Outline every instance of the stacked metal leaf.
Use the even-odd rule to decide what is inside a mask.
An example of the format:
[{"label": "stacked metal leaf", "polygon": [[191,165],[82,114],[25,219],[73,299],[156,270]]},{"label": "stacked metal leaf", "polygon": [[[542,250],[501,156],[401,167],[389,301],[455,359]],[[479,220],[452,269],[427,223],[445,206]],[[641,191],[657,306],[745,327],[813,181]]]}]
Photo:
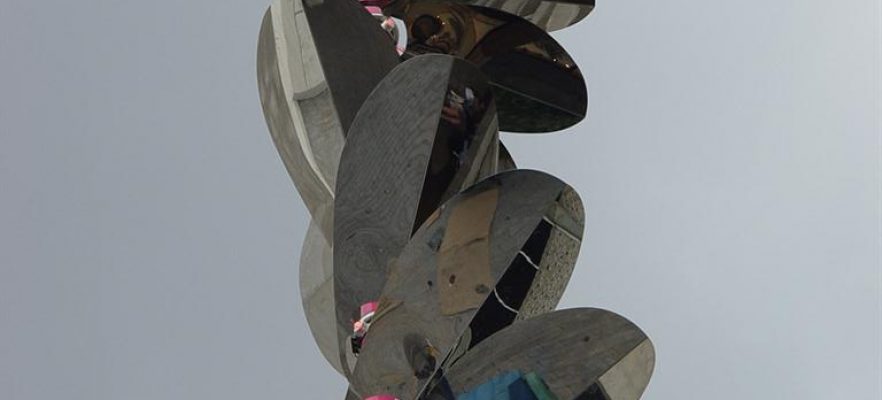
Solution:
[{"label": "stacked metal leaf", "polygon": [[285,165],[312,216],[301,255],[300,284],[305,314],[317,344],[331,365],[350,381],[350,399],[616,399],[639,399],[649,381],[654,363],[654,346],[637,326],[610,311],[588,308],[555,311],[571,275],[580,248],[585,219],[579,195],[563,181],[540,171],[519,169],[500,141],[500,131],[525,134],[553,132],[572,126],[585,117],[588,100],[584,77],[568,53],[547,32],[577,23],[591,12],[594,0],[275,0],[263,20],[258,47],[258,76],[262,104],[271,135]]}]

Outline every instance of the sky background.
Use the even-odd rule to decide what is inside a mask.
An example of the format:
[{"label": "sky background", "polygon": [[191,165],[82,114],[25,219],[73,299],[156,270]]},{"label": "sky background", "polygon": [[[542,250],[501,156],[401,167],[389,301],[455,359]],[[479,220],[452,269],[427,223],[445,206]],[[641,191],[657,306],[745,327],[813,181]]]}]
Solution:
[{"label": "sky background", "polygon": [[[601,1],[589,19],[556,35],[587,75],[591,99],[590,119],[561,134],[503,137],[520,166],[552,172],[576,188],[584,199],[588,216],[586,240],[562,307],[592,306],[613,310],[633,320],[652,337],[657,350],[657,367],[645,400],[716,399],[882,399],[882,248],[880,244],[880,133],[882,126],[879,0],[651,1]],[[269,0],[213,1],[3,0],[0,6],[0,399],[11,400],[342,399],[345,383],[323,360],[308,333],[298,294],[298,258],[309,218],[274,148],[263,119],[256,86],[255,57],[258,29]]]}]

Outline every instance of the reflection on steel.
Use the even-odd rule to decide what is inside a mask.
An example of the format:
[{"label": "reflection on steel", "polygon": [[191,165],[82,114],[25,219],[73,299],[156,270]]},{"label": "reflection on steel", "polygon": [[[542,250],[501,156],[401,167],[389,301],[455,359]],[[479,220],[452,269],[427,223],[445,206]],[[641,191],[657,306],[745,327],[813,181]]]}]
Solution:
[{"label": "reflection on steel", "polygon": [[[572,189],[556,178],[538,171],[514,170],[487,178],[448,200],[413,236],[390,267],[380,298],[380,315],[371,328],[369,343],[361,352],[351,382],[358,393],[391,393],[400,398],[414,398],[437,368],[441,366],[443,355],[451,354],[459,341],[463,347],[473,345],[516,320],[520,308],[528,308],[533,315],[554,309],[568,280],[579,244],[566,236],[553,235],[551,226],[543,219],[559,207],[573,210],[571,218],[581,220],[581,204]],[[544,266],[538,271],[528,263],[522,252],[539,261]],[[529,291],[542,289],[542,296],[528,296]],[[552,258],[565,259],[563,263],[542,263]],[[505,303],[516,312],[503,309]]]},{"label": "reflection on steel", "polygon": [[[526,19],[535,25],[549,32],[561,29],[576,23],[590,14],[594,7],[594,0],[455,0],[450,2],[455,3],[493,8]],[[421,3],[438,2],[438,0],[390,0],[386,6],[387,14],[400,16],[408,6]]]},{"label": "reflection on steel", "polygon": [[404,20],[409,29],[406,57],[429,53],[442,53],[464,58],[476,65],[488,76],[497,98],[500,129],[509,132],[548,132],[561,130],[577,123],[584,118],[588,103],[586,86],[579,69],[569,55],[549,34],[524,19],[495,9],[450,3],[420,2],[406,8]]},{"label": "reflection on steel", "polygon": [[[489,157],[495,161],[498,138],[492,93],[478,69],[466,61],[443,55],[432,55],[405,61],[379,84],[363,105],[349,132],[339,168],[334,213],[334,282],[337,319],[340,326],[355,319],[359,305],[379,298],[392,259],[396,257],[422,222],[447,199],[495,170],[495,162],[484,162]],[[339,340],[345,343],[352,330],[339,333]],[[355,357],[348,357],[344,364],[352,366]]]},{"label": "reflection on steel", "polygon": [[494,392],[527,399],[639,399],[648,382],[654,365],[654,348],[645,334],[627,320],[611,312],[593,309],[555,310],[570,279],[581,246],[585,221],[582,201],[572,187],[547,173],[518,169],[498,132],[551,132],[573,126],[586,116],[588,98],[584,78],[572,58],[547,32],[581,21],[593,8],[593,0],[275,0],[264,18],[258,44],[258,85],[269,130],[282,159],[313,219],[307,230],[300,261],[300,286],[306,320],[323,356],[351,383],[346,399],[401,400],[424,399],[494,399]]},{"label": "reflection on steel", "polygon": [[345,331],[350,327],[346,325],[338,326],[335,311],[333,279],[333,248],[318,227],[313,221],[307,231],[302,248],[300,260],[300,291],[305,315],[313,337],[322,354],[331,365],[341,374],[345,374],[341,360],[342,349],[339,344],[337,335],[338,331]]},{"label": "reflection on steel", "polygon": [[265,116],[271,134],[284,163],[308,209],[325,235],[330,238],[336,172],[345,135],[361,105],[374,86],[398,64],[398,54],[388,35],[373,17],[352,1],[275,0],[264,18],[258,46],[258,82]]},{"label": "reflection on steel", "polygon": [[[551,312],[505,328],[473,348],[445,370],[444,374],[436,380],[441,383],[428,389],[422,398],[443,400],[442,387],[447,386],[457,393],[464,393],[507,371],[535,372],[542,377],[545,385],[560,399],[637,399],[647,385],[654,365],[654,352],[651,342],[637,326],[619,315],[604,310],[584,308]],[[592,396],[578,397],[593,391]]]}]

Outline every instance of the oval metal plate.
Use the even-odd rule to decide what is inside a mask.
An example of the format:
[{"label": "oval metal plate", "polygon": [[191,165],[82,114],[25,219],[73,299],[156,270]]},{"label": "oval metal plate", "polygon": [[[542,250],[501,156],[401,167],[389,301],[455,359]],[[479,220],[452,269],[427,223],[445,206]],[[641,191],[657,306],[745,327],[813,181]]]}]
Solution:
[{"label": "oval metal plate", "polygon": [[553,132],[567,128],[584,119],[588,105],[588,95],[584,78],[574,60],[548,33],[522,18],[496,9],[445,2],[418,2],[408,6],[403,17],[408,30],[408,46],[405,56],[430,53],[447,54],[463,58],[477,65],[489,78],[497,100],[500,130],[510,132],[533,133]]},{"label": "oval metal plate", "polygon": [[519,322],[493,335],[447,368],[442,378],[436,380],[432,389],[419,398],[425,400],[447,399],[445,392],[460,395],[469,392],[504,372],[534,373],[542,380],[552,394],[560,399],[638,400],[647,386],[654,368],[655,358],[654,348],[648,337],[634,324],[621,316],[605,310],[589,308],[579,308],[557,311]]},{"label": "oval metal plate", "polygon": [[[538,171],[516,170],[498,174],[480,182],[451,199],[420,228],[392,265],[380,301],[379,307],[350,382],[357,393],[364,395],[387,393],[402,398],[413,398],[446,358],[470,331],[473,323],[480,325],[484,322],[474,320],[486,302],[498,302],[495,290],[497,283],[521,255],[524,248],[558,207],[560,196],[571,189],[557,178]],[[569,277],[571,266],[563,274],[565,278],[557,293],[547,296],[559,298]]]}]

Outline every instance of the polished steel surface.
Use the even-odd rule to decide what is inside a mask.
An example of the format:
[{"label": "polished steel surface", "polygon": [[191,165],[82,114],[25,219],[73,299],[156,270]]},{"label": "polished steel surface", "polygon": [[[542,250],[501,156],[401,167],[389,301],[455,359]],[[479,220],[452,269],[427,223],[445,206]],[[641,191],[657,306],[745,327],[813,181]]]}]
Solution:
[{"label": "polished steel surface", "polygon": [[[519,16],[529,21],[533,24],[549,32],[565,28],[580,21],[589,15],[594,9],[594,0],[566,0],[562,1],[554,0],[453,0],[447,2],[468,5],[481,6],[495,9]],[[439,0],[393,0],[388,7],[390,13],[401,15],[408,5],[423,3],[439,3]]]},{"label": "polished steel surface", "polygon": [[[337,319],[341,326],[357,318],[358,307],[363,303],[377,299],[384,284],[390,262],[408,242],[413,232],[445,200],[475,182],[481,175],[483,162],[498,143],[493,98],[483,75],[468,62],[444,55],[426,55],[409,60],[395,69],[378,86],[363,106],[349,132],[339,168],[334,227],[334,283]],[[346,341],[349,332],[340,332],[339,341]]]},{"label": "polished steel surface", "polygon": [[[275,0],[266,14],[260,32],[258,48],[258,80],[264,112],[272,138],[290,175],[313,218],[301,258],[301,288],[304,310],[311,330],[322,353],[336,370],[343,372],[337,345],[333,314],[333,276],[330,241],[332,236],[334,190],[338,166],[346,131],[365,98],[379,81],[398,64],[398,57],[386,34],[377,27],[373,18],[365,15],[358,4],[345,2],[327,5],[321,2],[311,2],[304,8],[303,0]],[[328,30],[327,20],[353,20],[350,31]],[[355,71],[339,68],[341,51],[345,51],[345,58]],[[349,46],[355,47],[361,51],[350,51]]]},{"label": "polished steel surface", "polygon": [[546,32],[520,17],[490,8],[470,6],[452,3],[418,2],[408,6],[402,16],[409,32],[406,56],[429,53],[448,54],[463,58],[479,66],[489,78],[497,98],[500,130],[510,132],[552,132],[567,128],[582,120],[586,115],[588,103],[586,84],[576,63],[564,49]]},{"label": "polished steel surface", "polygon": [[[350,330],[350,325],[337,325],[333,280],[333,248],[321,231],[317,224],[312,222],[307,230],[302,248],[300,262],[300,290],[304,312],[313,337],[322,354],[333,367],[344,376],[350,372],[348,365],[345,373],[341,362],[341,354],[346,354],[347,349],[337,340],[337,332]],[[511,170],[515,168],[513,159],[505,147],[500,144],[498,155],[498,161],[499,171]],[[482,177],[492,175],[495,171],[481,172]]]},{"label": "polished steel surface", "polygon": [[[257,65],[259,87],[265,116],[272,137],[287,170],[313,218],[326,236],[331,234],[334,190],[340,154],[349,125],[366,97],[381,79],[398,64],[398,56],[386,33],[377,25],[374,18],[365,14],[357,3],[351,1],[335,2],[308,1],[305,8],[303,0],[275,0],[265,15],[259,38]],[[349,29],[328,29],[328,21],[347,20]]]},{"label": "polished steel surface", "polygon": [[[463,393],[505,371],[533,372],[540,376],[553,394],[560,399],[583,399],[632,400],[640,398],[647,385],[655,363],[655,355],[652,343],[638,327],[626,319],[610,311],[588,308],[579,308],[551,312],[513,325],[498,332],[454,362],[432,388],[428,388],[422,399],[443,399],[442,386],[448,385],[454,393]],[[587,396],[591,391],[595,397]]]},{"label": "polished steel surface", "polygon": [[312,222],[307,230],[301,251],[299,280],[303,309],[312,335],[323,356],[341,374],[346,375],[349,371],[345,371],[341,362],[341,355],[344,351],[337,339],[337,331],[350,329],[350,325],[339,326],[335,317],[335,308],[333,272],[333,248],[316,224]]},{"label": "polished steel surface", "polygon": [[323,69],[338,117],[344,133],[348,132],[350,125],[367,97],[378,83],[398,64],[398,55],[393,42],[375,18],[366,12],[358,2],[351,0],[304,0],[304,13],[310,28],[318,57]]},{"label": "polished steel surface", "polygon": [[542,220],[522,247],[505,272],[497,282],[492,296],[488,297],[472,320],[469,329],[468,342],[463,341],[458,349],[460,353],[466,351],[494,333],[516,321],[526,319],[552,311],[556,308],[568,284],[579,253],[584,225],[584,214],[581,201],[572,187],[566,186],[545,214]]},{"label": "polished steel surface", "polygon": [[387,276],[386,284],[379,296],[380,307],[351,381],[356,393],[389,393],[401,398],[413,398],[472,323],[474,317],[487,300],[497,302],[495,293],[497,282],[517,259],[523,257],[520,253],[543,224],[544,219],[566,187],[563,182],[545,173],[527,170],[513,170],[485,179],[449,200],[423,225],[392,264]]},{"label": "polished steel surface", "polygon": [[[270,8],[265,15],[259,38],[257,72],[262,105],[270,133],[287,170],[305,204],[320,226],[327,226],[330,232],[331,219],[329,211],[333,201],[333,186],[336,173],[336,160],[342,147],[343,135],[329,98],[324,79],[316,60],[311,57],[311,42],[307,40],[284,42],[284,29],[275,22],[283,12],[280,6]],[[291,75],[291,63],[295,64],[298,80],[294,80]],[[297,44],[295,51],[289,51],[285,43]],[[303,57],[290,60],[285,54],[295,54]],[[325,157],[317,157],[317,153],[325,153]],[[317,160],[327,160],[323,164]],[[323,115],[333,116],[324,119]]]},{"label": "polished steel surface", "polygon": [[499,131],[534,133],[558,131],[580,122],[587,113],[588,97],[584,78],[572,57],[547,32],[577,23],[591,12],[594,0],[274,0],[262,23],[258,44],[258,86],[268,128],[282,159],[313,219],[304,239],[300,261],[300,286],[304,313],[316,343],[328,363],[351,382],[345,399],[455,399],[473,395],[487,388],[533,398],[637,400],[651,377],[655,359],[653,344],[634,324],[611,312],[593,309],[555,310],[572,275],[585,230],[585,207],[574,189],[547,173],[520,169],[500,139]]}]

